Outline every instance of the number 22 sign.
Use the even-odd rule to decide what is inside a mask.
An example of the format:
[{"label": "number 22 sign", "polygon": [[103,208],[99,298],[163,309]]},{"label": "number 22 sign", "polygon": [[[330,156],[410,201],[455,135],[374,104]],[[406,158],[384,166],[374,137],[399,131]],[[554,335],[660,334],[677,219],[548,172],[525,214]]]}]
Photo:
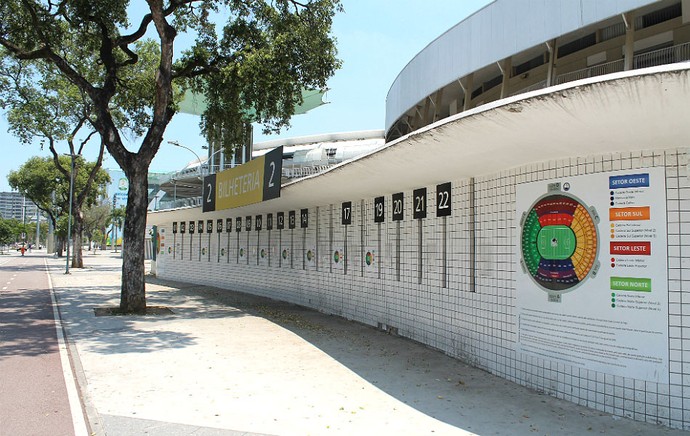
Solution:
[{"label": "number 22 sign", "polygon": [[438,217],[447,216],[451,216],[451,181],[443,184],[437,185],[436,193],[437,197],[437,202],[436,213]]}]

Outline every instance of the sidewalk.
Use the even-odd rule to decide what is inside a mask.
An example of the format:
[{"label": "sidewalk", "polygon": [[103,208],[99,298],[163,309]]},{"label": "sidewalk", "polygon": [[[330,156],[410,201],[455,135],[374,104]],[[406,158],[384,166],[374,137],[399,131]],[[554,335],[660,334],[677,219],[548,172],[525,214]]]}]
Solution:
[{"label": "sidewalk", "polygon": [[87,268],[64,275],[64,259],[47,259],[75,364],[93,433],[104,435],[230,435],[253,434],[286,435],[464,435],[571,435],[594,434],[619,435],[688,435],[684,432],[614,417],[531,391],[472,367],[406,339],[394,337],[362,325],[284,303],[215,288],[150,279],[147,289],[148,305],[169,307],[175,314],[140,317],[94,316],[94,308],[118,305],[121,259],[110,252],[84,255]]}]

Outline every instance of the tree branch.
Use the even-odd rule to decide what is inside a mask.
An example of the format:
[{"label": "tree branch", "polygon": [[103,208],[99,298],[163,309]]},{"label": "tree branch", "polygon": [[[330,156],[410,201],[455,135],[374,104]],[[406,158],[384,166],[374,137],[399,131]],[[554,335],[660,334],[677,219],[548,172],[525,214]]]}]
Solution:
[{"label": "tree branch", "polygon": [[78,194],[77,199],[77,204],[83,204],[95,179],[98,172],[101,168],[105,148],[105,144],[102,140],[101,142],[98,159],[91,169],[89,176],[85,185],[82,191]]},{"label": "tree branch", "polygon": [[81,142],[77,153],[78,155],[82,155],[83,150],[86,144],[88,143],[92,136],[96,134],[97,132],[94,130],[92,130],[85,139]]},{"label": "tree branch", "polygon": [[[142,19],[137,29],[132,33],[128,35],[123,35],[115,41],[115,45],[123,49],[130,44],[142,38],[145,34],[149,24],[153,21],[153,14],[146,14]],[[199,2],[201,0],[180,0],[178,1],[171,1],[169,7],[163,10],[163,15],[167,17],[183,6]]]},{"label": "tree branch", "polygon": [[172,79],[183,78],[191,78],[216,72],[220,71],[217,66],[218,62],[214,62],[209,64],[201,62],[197,60],[185,65],[182,69],[172,72]]},{"label": "tree branch", "polygon": [[52,154],[54,164],[58,170],[66,179],[70,179],[70,173],[62,165],[59,160],[59,155],[55,148],[54,140],[51,138],[49,138],[49,148]]},{"label": "tree branch", "polygon": [[128,35],[124,35],[119,37],[115,42],[115,46],[121,47],[126,46],[138,40],[144,36],[149,25],[152,21],[152,14],[146,14],[142,19],[138,29],[132,33]]}]

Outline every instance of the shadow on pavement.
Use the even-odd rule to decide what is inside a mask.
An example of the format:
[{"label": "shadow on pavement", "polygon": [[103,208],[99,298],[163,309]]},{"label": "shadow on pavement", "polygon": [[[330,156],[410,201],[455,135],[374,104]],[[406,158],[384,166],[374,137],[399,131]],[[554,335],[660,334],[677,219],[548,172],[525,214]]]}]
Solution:
[{"label": "shadow on pavement", "polygon": [[[608,415],[526,389],[410,340],[388,334],[371,327],[296,305],[250,294],[206,286],[167,281],[147,276],[149,304],[168,305],[174,311],[174,315],[95,317],[92,308],[113,305],[119,294],[119,286],[90,285],[77,287],[80,291],[72,294],[66,285],[59,291],[61,310],[70,313],[66,317],[72,335],[85,339],[90,351],[106,354],[125,353],[151,353],[159,350],[184,348],[196,345],[200,339],[191,334],[176,332],[165,328],[167,319],[216,319],[249,316],[259,316],[295,334],[388,395],[425,414],[455,427],[481,434],[495,433],[497,428],[511,434],[580,434],[587,432],[625,434],[611,431],[622,423]],[[670,434],[671,430],[642,423],[627,423],[627,429],[654,430],[656,434]],[[119,268],[110,267],[92,268],[97,272],[119,273]],[[532,424],[549,422],[549,427],[540,429]]]},{"label": "shadow on pavement", "polygon": [[0,358],[16,356],[37,356],[58,351],[53,313],[50,305],[45,303],[46,295],[46,290],[27,290],[21,288],[12,293],[3,292],[0,303]]}]

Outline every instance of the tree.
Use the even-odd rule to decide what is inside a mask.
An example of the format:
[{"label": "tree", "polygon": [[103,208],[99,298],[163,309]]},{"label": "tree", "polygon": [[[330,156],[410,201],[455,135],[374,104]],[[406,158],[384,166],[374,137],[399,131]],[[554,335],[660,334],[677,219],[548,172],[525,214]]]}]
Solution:
[{"label": "tree", "polygon": [[84,232],[90,242],[98,241],[99,245],[103,243],[103,236],[111,220],[112,208],[108,199],[93,205],[84,211]]},{"label": "tree", "polygon": [[[124,254],[120,309],[124,312],[145,313],[144,252],[146,221],[148,168],[159,147],[168,124],[177,111],[176,102],[182,92],[190,88],[206,97],[209,106],[201,118],[202,129],[208,140],[230,151],[243,141],[247,123],[255,120],[263,124],[266,131],[276,131],[288,125],[296,104],[301,103],[302,88],[325,88],[327,80],[339,66],[334,39],[330,34],[333,15],[340,9],[340,0],[146,0],[147,11],[134,19],[134,29],[129,32],[129,0],[67,0],[55,2],[44,0],[4,0],[0,5],[0,45],[5,48],[8,58],[22,65],[38,61],[46,64],[69,80],[93,107],[89,121],[129,180],[124,237],[127,249]],[[127,148],[113,110],[117,107],[132,123],[143,127],[143,136],[135,152]],[[174,62],[174,45],[178,34],[190,34],[196,41]],[[141,47],[153,45],[143,38],[147,35],[156,36],[156,56]],[[215,17],[225,17],[223,29],[215,29]],[[146,74],[149,63],[156,63],[155,75]],[[85,67],[82,59],[96,60]]]},{"label": "tree", "polygon": [[[8,177],[9,184],[35,203],[37,207],[46,213],[56,227],[58,216],[68,214],[71,171],[65,173],[65,168],[71,168],[71,157],[66,156],[51,157],[32,157],[16,171],[11,171]],[[86,162],[79,156],[75,156],[74,184],[72,205],[73,227],[72,235],[75,249],[73,250],[72,267],[77,268],[83,268],[83,260],[81,244],[84,227],[84,216],[82,208],[96,204],[97,200],[106,194],[105,187],[110,178],[107,172],[100,168],[100,162]],[[56,159],[61,166],[56,166]]]},{"label": "tree", "polygon": [[46,241],[48,231],[48,227],[46,223],[41,223],[39,229],[39,241],[36,240],[36,222],[28,222],[26,225],[26,229],[27,239],[31,242],[37,244],[41,241]]},{"label": "tree", "polygon": [[112,210],[111,219],[111,225],[112,223],[111,232],[112,232],[111,236],[112,246],[117,253],[118,237],[118,229],[122,228],[123,223],[125,222],[126,216],[126,208],[121,206]]},{"label": "tree", "polygon": [[4,219],[0,218],[0,247],[3,247],[11,243],[13,239],[13,230],[11,224]]},{"label": "tree", "polygon": [[16,242],[20,240],[21,233],[23,232],[24,227],[23,222],[19,220],[14,218],[7,219],[3,219],[3,221],[9,228],[11,233],[10,242]]}]

